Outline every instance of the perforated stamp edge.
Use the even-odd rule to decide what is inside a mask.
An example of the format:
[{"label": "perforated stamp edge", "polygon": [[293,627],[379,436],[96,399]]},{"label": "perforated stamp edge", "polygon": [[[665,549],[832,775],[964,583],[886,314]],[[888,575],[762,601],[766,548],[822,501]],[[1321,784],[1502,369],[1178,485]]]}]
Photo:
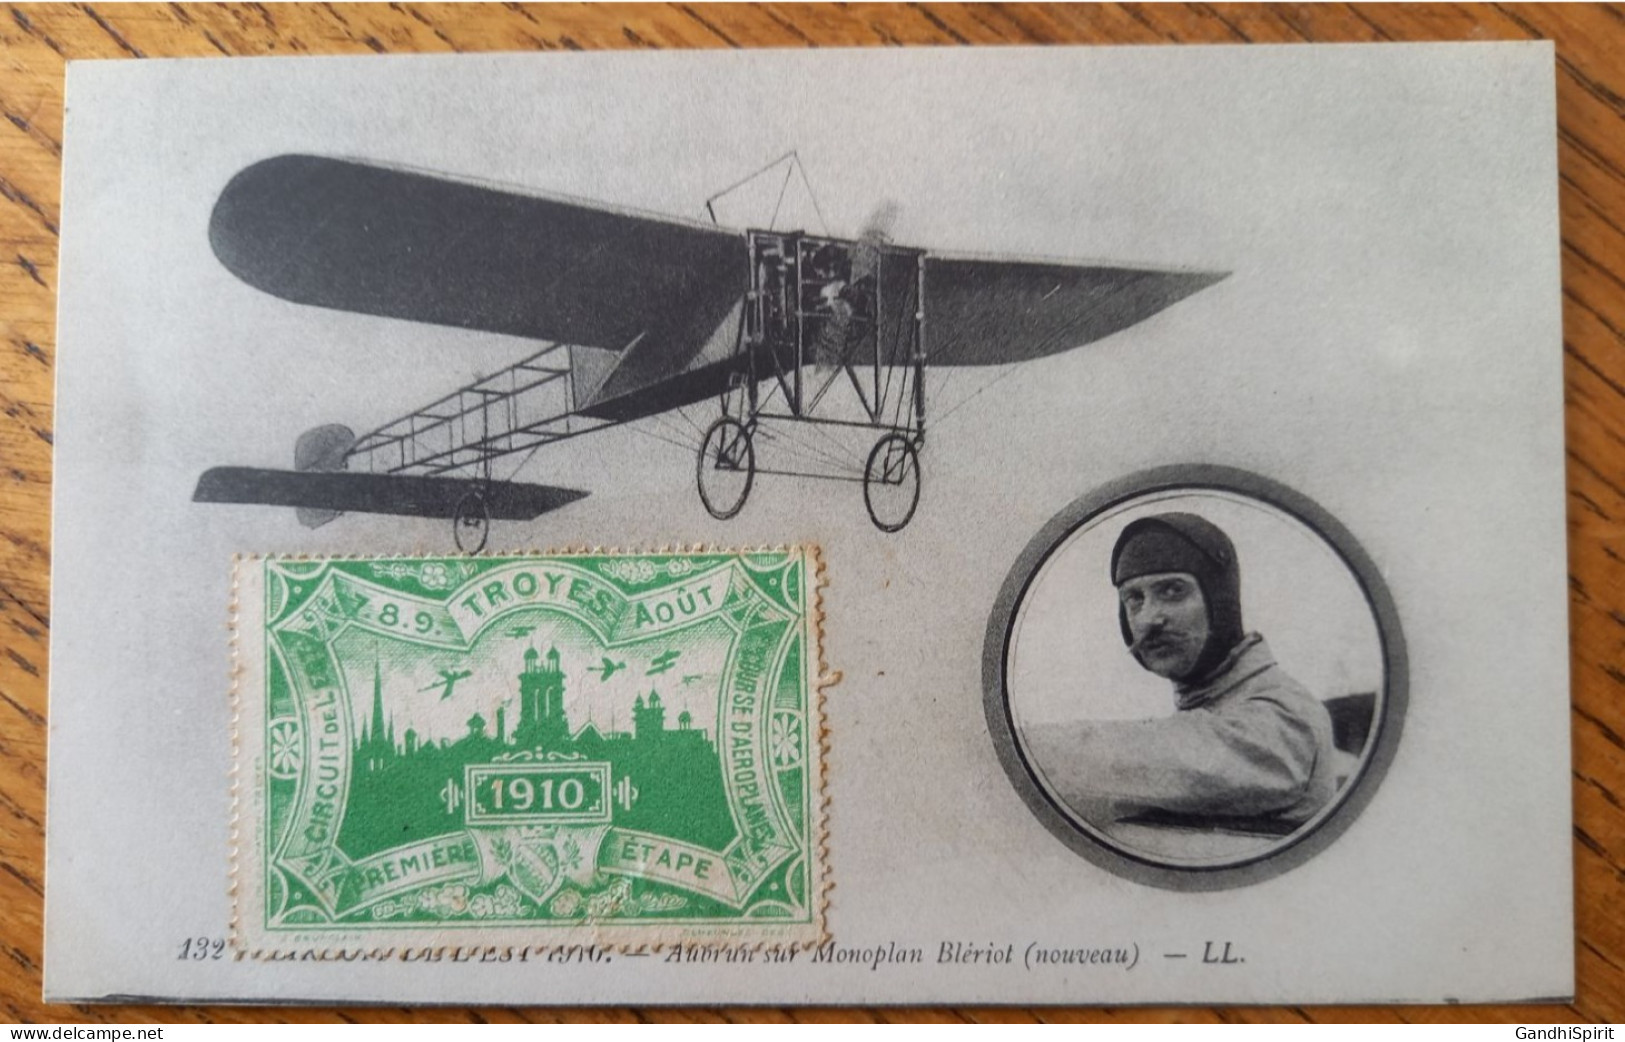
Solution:
[{"label": "perforated stamp edge", "polygon": [[816,735],[816,774],[809,782],[809,807],[814,812],[807,886],[813,914],[810,924],[741,924],[722,928],[684,924],[594,922],[568,928],[493,926],[484,931],[461,929],[454,938],[436,929],[404,929],[377,943],[350,945],[268,945],[260,943],[244,917],[245,891],[256,898],[262,896],[254,880],[246,880],[241,866],[246,847],[259,850],[258,836],[245,836],[245,812],[256,808],[259,794],[246,787],[243,757],[244,678],[242,585],[244,570],[267,561],[407,561],[444,560],[461,556],[444,554],[357,554],[345,555],[242,553],[233,555],[228,603],[230,728],[231,741],[228,892],[231,910],[228,935],[234,958],[267,961],[354,962],[468,961],[509,963],[566,951],[589,957],[647,954],[674,947],[748,949],[814,949],[829,942],[828,915],[835,886],[830,867],[828,762],[831,738],[826,712],[828,689],[840,683],[843,674],[830,668],[825,656],[824,593],[828,580],[821,547],[810,542],[746,547],[670,544],[648,549],[580,545],[546,550],[514,549],[465,556],[469,559],[669,556],[691,554],[743,556],[770,553],[802,553],[811,579],[806,595],[806,628],[814,651],[803,668],[809,688],[809,722]]}]

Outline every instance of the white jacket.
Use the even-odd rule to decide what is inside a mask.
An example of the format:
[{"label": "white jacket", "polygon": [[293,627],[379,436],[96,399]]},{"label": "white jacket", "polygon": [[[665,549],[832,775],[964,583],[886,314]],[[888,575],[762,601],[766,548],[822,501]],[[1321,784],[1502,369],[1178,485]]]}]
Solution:
[{"label": "white jacket", "polygon": [[1221,826],[1228,819],[1268,819],[1288,826],[1304,822],[1329,802],[1337,787],[1338,757],[1333,744],[1331,718],[1323,705],[1278,666],[1260,635],[1250,633],[1236,647],[1204,685],[1178,688],[1180,710],[1170,717],[1148,721],[1075,723],[1036,729],[1027,737],[1034,758],[1056,795],[1093,822],[1103,824],[1146,812],[1196,816]]}]

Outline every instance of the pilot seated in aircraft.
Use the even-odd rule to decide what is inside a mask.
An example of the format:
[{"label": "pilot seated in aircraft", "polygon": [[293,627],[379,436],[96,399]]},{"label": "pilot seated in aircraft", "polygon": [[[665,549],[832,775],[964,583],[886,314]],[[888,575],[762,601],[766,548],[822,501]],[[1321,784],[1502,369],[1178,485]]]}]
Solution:
[{"label": "pilot seated in aircraft", "polygon": [[821,280],[813,313],[821,318],[813,340],[812,355],[817,366],[824,369],[847,362],[851,349],[869,335],[874,316],[874,275],[855,273],[851,254],[835,244],[826,244],[813,253],[809,262],[809,270],[814,280]]},{"label": "pilot seated in aircraft", "polygon": [[1167,513],[1131,521],[1118,538],[1111,557],[1111,578],[1117,589],[1120,627],[1131,654],[1143,668],[1172,682],[1176,711],[1164,719],[1081,723],[1064,728],[1066,745],[1045,757],[1048,778],[1066,802],[1108,828],[1117,823],[1287,834],[1321,810],[1336,791],[1339,758],[1334,748],[1331,718],[1325,706],[1277,665],[1262,636],[1244,631],[1241,614],[1239,565],[1232,541],[1213,523],[1189,513]]}]

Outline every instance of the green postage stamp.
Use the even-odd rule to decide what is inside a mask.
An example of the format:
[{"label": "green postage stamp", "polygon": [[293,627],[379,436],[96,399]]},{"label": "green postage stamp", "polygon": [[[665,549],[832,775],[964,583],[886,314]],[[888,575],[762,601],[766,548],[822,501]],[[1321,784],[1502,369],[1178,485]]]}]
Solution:
[{"label": "green postage stamp", "polygon": [[242,558],[235,575],[236,821],[233,846],[234,944],[253,955],[430,945],[552,946],[585,943],[638,947],[697,942],[812,944],[823,939],[824,853],[819,557],[812,547],[745,552],[595,553],[484,557],[345,559]]}]

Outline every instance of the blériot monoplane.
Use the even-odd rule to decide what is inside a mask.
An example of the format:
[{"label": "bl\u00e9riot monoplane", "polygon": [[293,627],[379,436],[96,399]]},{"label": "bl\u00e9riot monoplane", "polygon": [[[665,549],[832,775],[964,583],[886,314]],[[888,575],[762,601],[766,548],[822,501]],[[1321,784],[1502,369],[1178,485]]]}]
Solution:
[{"label": "bl\u00e9riot monoplane", "polygon": [[[293,507],[312,528],[351,511],[451,519],[458,548],[478,553],[494,520],[529,520],[586,496],[587,491],[497,479],[492,464],[580,435],[714,401],[716,413],[697,440],[696,481],[702,505],[717,519],[736,516],[761,473],[786,473],[859,482],[871,521],[883,532],[901,531],[918,508],[928,416],[926,372],[1026,362],[1070,350],[1130,327],[1224,277],[1219,273],[946,255],[892,243],[884,233],[839,236],[758,228],[739,230],[352,160],[290,154],[259,161],[236,174],[215,203],[208,232],[216,258],[246,284],[297,304],[523,337],[539,343],[533,354],[362,435],[335,423],[306,431],[295,443],[293,469],[213,467],[200,476],[194,500]],[[870,439],[869,450],[807,468],[758,467],[758,443],[774,431],[833,429]]]}]

